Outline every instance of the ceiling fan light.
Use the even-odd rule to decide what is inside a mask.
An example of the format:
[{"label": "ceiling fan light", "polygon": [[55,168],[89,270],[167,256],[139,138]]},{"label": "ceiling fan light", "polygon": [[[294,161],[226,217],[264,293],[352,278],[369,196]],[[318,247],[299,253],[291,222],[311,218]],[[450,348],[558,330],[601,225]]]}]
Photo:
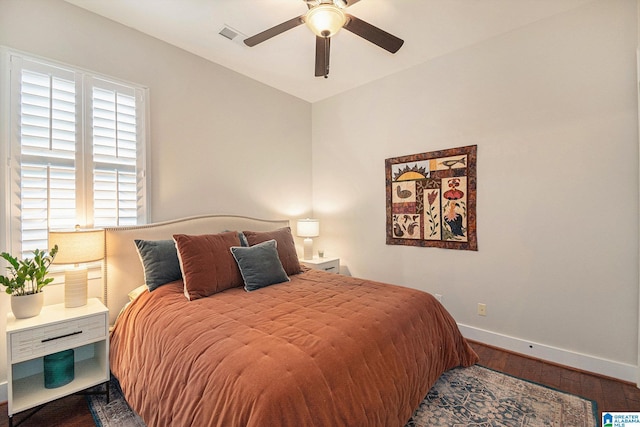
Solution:
[{"label": "ceiling fan light", "polygon": [[305,16],[305,22],[314,34],[321,37],[330,37],[337,33],[342,28],[346,21],[346,18],[344,14],[340,9],[333,5],[327,4],[322,4],[309,10]]}]

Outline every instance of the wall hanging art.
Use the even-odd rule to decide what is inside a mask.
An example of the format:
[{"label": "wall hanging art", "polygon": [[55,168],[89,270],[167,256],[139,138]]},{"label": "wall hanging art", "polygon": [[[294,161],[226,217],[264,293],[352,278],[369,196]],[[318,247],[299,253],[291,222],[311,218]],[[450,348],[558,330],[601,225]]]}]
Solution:
[{"label": "wall hanging art", "polygon": [[386,185],[386,243],[392,245],[401,245],[431,247],[464,250],[477,250],[476,224],[476,161],[477,145],[469,146],[385,159]]}]

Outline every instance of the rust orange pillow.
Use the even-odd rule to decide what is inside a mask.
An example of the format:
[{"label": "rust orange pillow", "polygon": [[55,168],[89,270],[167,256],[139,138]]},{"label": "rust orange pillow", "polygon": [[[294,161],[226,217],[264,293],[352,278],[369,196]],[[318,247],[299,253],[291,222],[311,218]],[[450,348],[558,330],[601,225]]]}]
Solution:
[{"label": "rust orange pillow", "polygon": [[177,234],[173,236],[177,249],[184,285],[185,296],[190,300],[206,297],[229,288],[243,286],[243,280],[236,262],[230,250],[231,246],[240,246],[240,241],[236,230],[219,234],[193,235]]},{"label": "rust orange pillow", "polygon": [[290,227],[285,227],[272,231],[265,232],[243,231],[243,232],[250,246],[270,240],[274,239],[277,243],[277,250],[279,258],[285,271],[289,276],[300,273],[301,269]]}]

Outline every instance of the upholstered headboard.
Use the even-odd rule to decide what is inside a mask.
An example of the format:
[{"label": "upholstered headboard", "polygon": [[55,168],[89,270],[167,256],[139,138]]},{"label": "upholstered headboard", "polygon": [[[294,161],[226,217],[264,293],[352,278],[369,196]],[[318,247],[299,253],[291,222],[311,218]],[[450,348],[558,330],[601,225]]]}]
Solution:
[{"label": "upholstered headboard", "polygon": [[104,300],[110,312],[110,323],[113,324],[120,310],[128,301],[128,293],[144,283],[144,273],[141,262],[134,243],[134,239],[154,240],[172,239],[173,234],[210,234],[235,230],[269,231],[290,225],[288,220],[264,220],[240,216],[218,215],[207,215],[191,217],[144,225],[123,227],[113,227],[105,229],[105,253],[103,278],[104,282]]}]

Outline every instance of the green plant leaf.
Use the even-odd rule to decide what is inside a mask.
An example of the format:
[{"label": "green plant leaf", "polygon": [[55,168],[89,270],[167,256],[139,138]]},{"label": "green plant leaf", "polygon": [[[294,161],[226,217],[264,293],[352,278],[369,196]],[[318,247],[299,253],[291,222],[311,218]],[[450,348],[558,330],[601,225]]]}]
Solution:
[{"label": "green plant leaf", "polygon": [[19,260],[6,252],[1,253],[0,256],[3,258],[11,265],[7,267],[8,275],[0,275],[0,284],[6,288],[5,292],[12,295],[22,295],[41,292],[42,288],[52,282],[54,278],[47,278],[48,270],[58,251],[57,245],[49,251],[35,249],[33,258],[27,258]]}]

